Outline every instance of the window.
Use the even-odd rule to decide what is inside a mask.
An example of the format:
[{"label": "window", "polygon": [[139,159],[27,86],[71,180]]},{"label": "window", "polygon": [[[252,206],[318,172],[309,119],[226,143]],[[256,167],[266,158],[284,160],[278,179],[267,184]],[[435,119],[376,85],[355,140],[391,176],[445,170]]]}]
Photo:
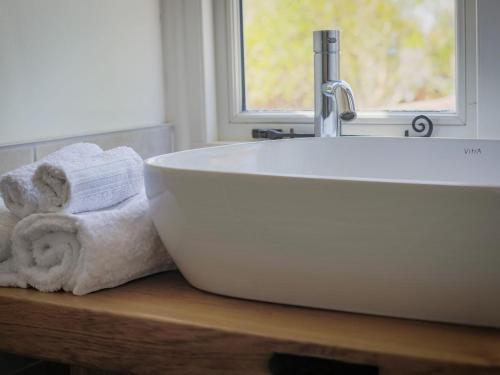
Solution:
[{"label": "window", "polygon": [[455,0],[314,0],[241,0],[242,22],[242,49],[244,53],[242,74],[244,78],[242,107],[248,111],[265,111],[310,110],[314,105],[312,58],[312,30],[335,29],[346,30],[341,35],[341,77],[349,82],[355,91],[359,111],[397,111],[406,110],[455,112],[456,105],[455,100],[456,15]]},{"label": "window", "polygon": [[341,29],[341,51],[340,76],[353,86],[360,117],[346,128],[353,134],[402,135],[401,127],[409,125],[413,117],[423,112],[429,114],[439,128],[438,136],[471,136],[475,125],[475,0],[220,0],[215,2],[216,47],[219,123],[220,138],[228,140],[248,139],[252,127],[278,124],[280,128],[294,127],[303,131],[311,131],[313,119],[313,68],[312,31],[322,29]]}]

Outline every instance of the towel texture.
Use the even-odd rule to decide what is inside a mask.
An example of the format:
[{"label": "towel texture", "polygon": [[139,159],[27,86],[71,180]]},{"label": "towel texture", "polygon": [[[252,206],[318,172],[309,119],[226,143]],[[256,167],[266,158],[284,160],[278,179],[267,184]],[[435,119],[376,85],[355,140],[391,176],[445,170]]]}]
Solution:
[{"label": "towel texture", "polygon": [[12,234],[15,226],[19,220],[16,216],[9,211],[7,209],[0,200],[0,286],[11,286],[26,287],[26,283],[23,282],[17,273],[12,259],[11,242]]},{"label": "towel texture", "polygon": [[0,262],[1,262],[10,257],[10,243],[12,234],[14,227],[19,220],[16,216],[9,211],[0,200]]},{"label": "towel texture", "polygon": [[30,215],[38,210],[39,194],[38,190],[32,185],[32,178],[34,173],[38,166],[45,162],[49,162],[57,160],[78,160],[85,157],[101,153],[102,149],[98,145],[87,143],[77,143],[63,148],[34,163],[29,164],[7,173],[0,178],[0,191],[7,208],[17,216],[21,218]]},{"label": "towel texture", "polygon": [[160,240],[148,212],[148,202],[143,190],[138,195],[110,209],[76,215],[59,213],[35,214],[20,221],[15,228],[13,236],[13,247],[14,261],[21,277],[30,285],[42,291],[54,291],[61,290],[70,291],[77,295],[82,295],[101,289],[114,287],[134,279],[158,272],[176,268],[174,264]]},{"label": "towel texture", "polygon": [[33,184],[40,191],[39,212],[52,212],[63,211],[67,213],[76,213],[90,211],[110,207],[134,195],[138,194],[143,187],[143,160],[133,149],[123,146],[78,160],[67,160],[61,159],[46,161],[39,166],[33,176]]}]

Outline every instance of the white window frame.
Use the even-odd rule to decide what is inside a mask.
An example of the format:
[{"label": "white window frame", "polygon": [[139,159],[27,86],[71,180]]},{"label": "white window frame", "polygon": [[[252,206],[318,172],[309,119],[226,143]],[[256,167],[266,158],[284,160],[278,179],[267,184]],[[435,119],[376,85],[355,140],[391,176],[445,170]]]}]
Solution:
[{"label": "white window frame", "polygon": [[[258,127],[263,128],[276,127],[287,130],[293,127],[297,132],[313,132],[313,112],[296,112],[242,111],[242,87],[241,34],[239,0],[213,0],[215,57],[215,67],[217,106],[217,141],[239,141],[251,139],[251,129]],[[345,124],[344,129],[345,134],[365,134],[387,136],[402,136],[416,115],[428,113],[435,125],[434,135],[441,137],[477,138],[477,77],[476,0],[455,0],[457,17],[456,23],[457,53],[456,100],[456,113],[424,112],[418,111],[384,112],[361,112],[356,120]]]}]

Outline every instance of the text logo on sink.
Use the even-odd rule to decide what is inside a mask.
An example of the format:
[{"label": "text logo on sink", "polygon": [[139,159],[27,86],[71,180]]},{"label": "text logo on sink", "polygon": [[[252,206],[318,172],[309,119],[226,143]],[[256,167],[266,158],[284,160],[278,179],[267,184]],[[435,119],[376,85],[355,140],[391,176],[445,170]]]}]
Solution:
[{"label": "text logo on sink", "polygon": [[482,155],[482,151],[481,148],[464,148],[464,153],[467,155],[474,156],[478,155]]}]

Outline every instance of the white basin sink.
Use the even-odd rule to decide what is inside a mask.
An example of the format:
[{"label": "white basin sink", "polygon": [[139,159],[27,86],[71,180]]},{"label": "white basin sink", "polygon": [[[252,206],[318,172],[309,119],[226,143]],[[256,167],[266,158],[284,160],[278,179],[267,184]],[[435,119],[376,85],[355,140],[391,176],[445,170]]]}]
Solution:
[{"label": "white basin sink", "polygon": [[250,143],[194,150],[158,156],[146,161],[146,185],[153,218],[162,239],[186,279],[200,289],[225,295],[272,302],[391,316],[500,327],[500,141],[345,137],[303,139]]}]

